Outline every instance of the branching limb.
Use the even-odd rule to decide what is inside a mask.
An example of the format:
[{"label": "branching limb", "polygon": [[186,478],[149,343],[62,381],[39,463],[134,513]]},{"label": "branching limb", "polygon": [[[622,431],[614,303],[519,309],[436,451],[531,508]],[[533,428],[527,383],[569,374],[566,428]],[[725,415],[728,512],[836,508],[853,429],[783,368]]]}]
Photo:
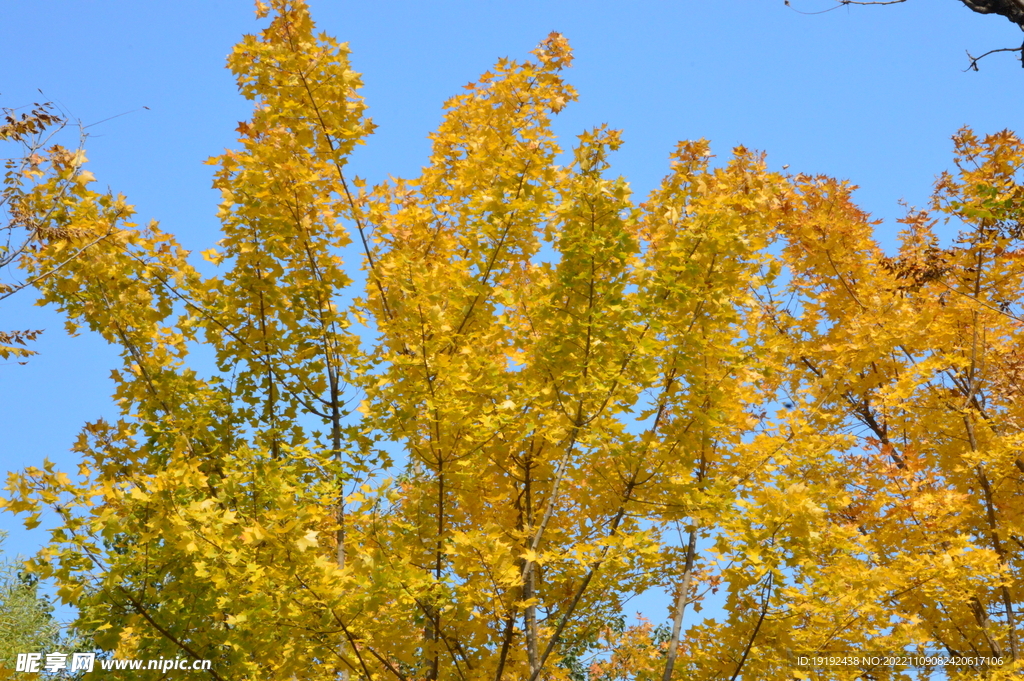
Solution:
[{"label": "branching limb", "polygon": [[907,1],[905,0],[889,0],[867,1],[843,0],[838,0],[836,5],[825,10],[810,12],[806,12],[798,10],[792,6],[789,0],[785,0],[785,5],[794,11],[801,14],[810,15],[822,14],[833,11],[847,5],[886,5],[899,4]]},{"label": "branching limb", "polygon": [[769,570],[766,581],[762,588],[762,607],[757,621],[737,667],[730,681],[736,681],[740,673],[744,666],[766,616],[770,602],[774,585],[774,573]]},{"label": "branching limb", "polygon": [[1024,44],[1022,47],[1014,48],[1003,48],[990,50],[976,57],[972,55],[967,50],[967,55],[970,60],[968,67],[964,70],[965,72],[970,70],[977,71],[979,70],[978,63],[981,59],[991,54],[1001,52],[1018,52],[1022,53],[1022,66],[1024,66]]},{"label": "branching limb", "polygon": [[[965,7],[976,13],[983,14],[996,14],[1004,17],[1024,30],[1024,0],[961,0]],[[795,12],[806,15],[824,14],[848,5],[893,5],[903,3],[907,0],[837,0],[835,5],[825,10],[810,12],[801,11],[792,6],[790,0],[785,0],[785,5]],[[991,54],[1002,52],[1012,52],[1021,53],[1021,62],[1024,67],[1024,46],[1016,48],[1002,48],[990,50],[981,55],[976,57],[967,52],[970,63],[964,71],[979,71],[978,62],[983,58]]]}]

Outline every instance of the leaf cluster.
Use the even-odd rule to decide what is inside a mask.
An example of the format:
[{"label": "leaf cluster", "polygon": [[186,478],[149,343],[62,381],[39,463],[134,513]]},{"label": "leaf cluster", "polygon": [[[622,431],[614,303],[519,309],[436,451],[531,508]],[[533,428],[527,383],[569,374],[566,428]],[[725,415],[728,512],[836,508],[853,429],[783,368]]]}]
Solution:
[{"label": "leaf cluster", "polygon": [[[929,210],[908,212],[898,254],[887,256],[873,239],[874,221],[854,204],[849,182],[770,171],[763,155],[741,147],[717,166],[705,140],[679,143],[662,183],[640,203],[610,165],[622,135],[604,125],[582,133],[566,153],[551,130],[551,119],[577,96],[562,75],[573,59],[565,37],[551,33],[527,61],[502,60],[448,103],[423,172],[373,187],[345,173],[348,154],[372,131],[346,46],[316,31],[304,3],[278,0],[257,6],[268,27],[238,44],[228,63],[255,112],[238,127],[238,147],[212,159],[223,238],[204,254],[218,274],[202,276],[187,252],[155,223],[139,227],[125,197],[93,191],[82,156],[60,151],[17,201],[40,235],[19,261],[45,301],[120,349],[123,364],[112,373],[119,416],[87,424],[75,446],[83,461],[74,478],[47,463],[10,476],[3,505],[33,526],[49,507],[60,524],[31,567],[81,612],[76,626],[118,657],[210,659],[210,678],[521,679],[800,679],[795,653],[939,648],[950,654],[1002,656],[1008,664],[989,678],[1019,671],[1024,507],[1021,494],[1021,223],[1024,144],[1008,131],[982,138],[965,129],[955,137],[956,171],[940,176]],[[630,598],[657,590],[665,592],[665,623],[624,624]],[[903,671],[833,670],[828,678],[912,678]],[[215,371],[200,376],[191,357],[200,342],[215,355]],[[941,245],[940,222],[960,230],[952,244]]]}]

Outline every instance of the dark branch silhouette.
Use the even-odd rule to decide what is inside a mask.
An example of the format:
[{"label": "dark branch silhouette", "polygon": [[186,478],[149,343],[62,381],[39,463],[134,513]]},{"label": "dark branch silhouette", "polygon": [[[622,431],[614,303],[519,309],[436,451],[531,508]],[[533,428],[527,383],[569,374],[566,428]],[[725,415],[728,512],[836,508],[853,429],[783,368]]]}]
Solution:
[{"label": "dark branch silhouette", "polygon": [[[1024,30],[1024,0],[959,0],[969,9],[980,14],[994,14],[1002,16]],[[902,4],[908,0],[836,0],[836,5],[825,10],[814,12],[803,12],[794,8],[789,0],[785,0],[786,6],[801,14],[820,14],[851,5],[887,5]],[[992,49],[976,57],[967,52],[970,63],[965,71],[970,70],[979,71],[978,62],[988,55],[1000,52],[1013,52],[1020,53],[1022,66],[1024,66],[1024,43],[1021,47]]]}]

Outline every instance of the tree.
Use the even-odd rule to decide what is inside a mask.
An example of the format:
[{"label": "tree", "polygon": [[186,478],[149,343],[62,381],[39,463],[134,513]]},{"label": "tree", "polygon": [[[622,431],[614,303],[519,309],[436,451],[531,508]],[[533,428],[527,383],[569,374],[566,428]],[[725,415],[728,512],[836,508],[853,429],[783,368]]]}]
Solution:
[{"label": "tree", "polygon": [[[565,160],[549,123],[576,95],[560,74],[573,60],[566,38],[553,32],[526,62],[503,60],[449,102],[422,175],[370,188],[346,171],[347,154],[372,131],[344,45],[315,31],[304,3],[278,0],[256,6],[270,26],[240,43],[228,61],[255,113],[238,127],[240,147],[213,159],[224,237],[204,255],[221,273],[203,277],[171,235],[132,223],[128,202],[52,172],[26,195],[24,208],[49,228],[22,264],[46,301],[120,348],[125,365],[113,373],[121,418],[87,424],[75,447],[83,460],[76,479],[48,464],[10,476],[4,506],[34,524],[49,506],[61,525],[31,566],[81,612],[77,626],[118,657],[210,659],[209,678],[514,679],[808,679],[800,654],[886,652],[929,646],[975,657],[959,678],[1010,678],[1020,667],[1022,511],[1020,445],[1022,142],[1008,131],[980,139],[966,129],[955,138],[959,170],[940,181],[931,213],[911,213],[899,255],[885,256],[844,181],[768,171],[763,156],[740,147],[718,167],[705,141],[679,143],[662,186],[637,205],[625,181],[608,173],[620,133],[602,126],[583,133]],[[657,586],[672,593],[662,625],[623,621],[629,598]],[[204,378],[188,365],[190,348],[201,341],[216,351],[217,373]],[[820,678],[911,678],[897,669],[819,669]],[[963,227],[959,242],[943,248],[931,229],[941,217]],[[723,591],[723,616],[692,620],[710,594]],[[87,256],[54,267],[66,250],[95,241]]]},{"label": "tree", "polygon": [[[1024,3],[1019,0],[961,0],[963,5],[974,12],[981,14],[994,14],[1004,17],[1024,31]],[[977,71],[979,60],[993,53],[1004,52],[1020,52],[1022,64],[1024,67],[1024,46],[1013,48],[1001,48],[990,50],[977,57],[972,56],[968,51],[969,64],[968,68]],[[835,8],[851,5],[889,5],[902,4],[908,0],[867,0],[863,1],[853,0],[836,0]],[[790,0],[785,0],[786,6],[791,6]]]},{"label": "tree", "polygon": [[[68,122],[55,112],[52,103],[34,104],[30,112],[18,114],[16,110],[3,108],[4,123],[0,125],[0,140],[18,148],[18,155],[4,158],[3,188],[0,192],[0,207],[3,223],[0,230],[3,234],[0,250],[0,302],[52,273],[106,236],[98,234],[93,241],[79,244],[76,249],[65,254],[64,258],[52,264],[53,271],[39,271],[32,281],[7,283],[3,280],[15,270],[20,260],[47,238],[55,235],[46,234],[50,215],[34,216],[23,206],[33,183],[51,172],[61,178],[55,189],[61,194],[74,184],[90,181],[91,175],[80,169],[86,159],[81,148],[70,151],[58,145],[46,147]],[[13,357],[24,358],[36,354],[26,346],[43,331],[37,330],[0,331],[0,359]]]},{"label": "tree", "polygon": [[[0,566],[0,670],[14,670],[18,653],[72,652],[80,650],[81,643],[77,636],[63,632],[60,623],[54,620],[52,604],[39,593],[39,583],[37,579],[20,569],[15,562],[5,561]],[[5,537],[5,533],[0,532],[0,542]],[[64,673],[60,678],[73,678]]]}]

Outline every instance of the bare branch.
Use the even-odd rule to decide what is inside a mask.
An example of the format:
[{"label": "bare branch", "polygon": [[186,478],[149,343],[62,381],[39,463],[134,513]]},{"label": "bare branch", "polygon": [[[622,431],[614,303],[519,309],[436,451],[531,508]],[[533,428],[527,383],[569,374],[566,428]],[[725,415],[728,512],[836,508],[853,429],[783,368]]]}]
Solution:
[{"label": "bare branch", "polygon": [[1024,44],[1022,47],[1014,48],[1006,48],[994,49],[975,57],[967,50],[967,55],[970,60],[969,66],[963,71],[965,72],[970,70],[979,71],[978,64],[979,60],[991,54],[999,52],[1022,52],[1022,66],[1024,66]]},{"label": "bare branch", "polygon": [[814,15],[827,13],[835,10],[847,5],[886,5],[899,4],[907,1],[905,0],[889,0],[867,1],[843,0],[837,0],[838,4],[825,10],[810,12],[805,12],[797,9],[792,6],[789,0],[785,0],[785,5],[797,13],[807,15]]},{"label": "bare branch", "polygon": [[[965,7],[979,14],[996,14],[1004,17],[1024,30],[1024,0],[961,0]],[[814,15],[828,13],[844,6],[855,5],[861,6],[872,5],[891,5],[903,3],[907,0],[835,0],[836,4],[825,10],[810,12],[801,11],[792,6],[790,0],[785,0],[785,5],[795,12],[806,15]],[[968,52],[970,63],[964,71],[972,70],[979,71],[978,64],[979,60],[991,54],[999,52],[1020,52],[1022,65],[1024,67],[1024,46],[1017,48],[1003,48],[991,50],[975,58]]]}]

